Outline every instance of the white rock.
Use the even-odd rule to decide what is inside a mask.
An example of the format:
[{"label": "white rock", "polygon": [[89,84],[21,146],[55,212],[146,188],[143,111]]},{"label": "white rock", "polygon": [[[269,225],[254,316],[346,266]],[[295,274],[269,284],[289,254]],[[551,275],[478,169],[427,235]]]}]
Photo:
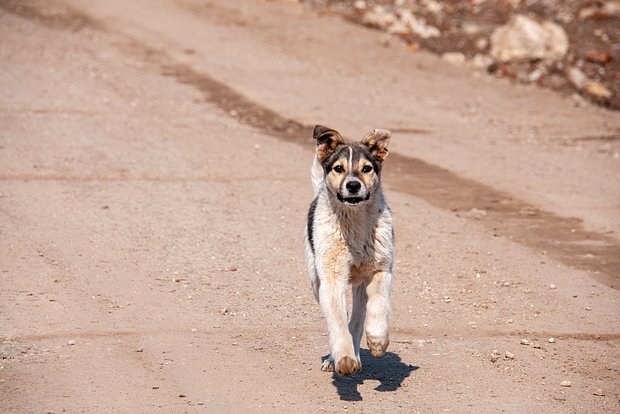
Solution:
[{"label": "white rock", "polygon": [[587,86],[591,82],[586,76],[579,68],[575,67],[571,67],[567,72],[568,79],[576,88],[581,90]]},{"label": "white rock", "polygon": [[425,9],[430,12],[434,14],[438,14],[442,12],[444,8],[443,4],[434,0],[424,0],[423,2],[425,5]]},{"label": "white rock", "polygon": [[541,59],[553,61],[561,59],[566,53],[568,49],[568,38],[562,27],[549,21],[538,22],[523,15],[514,15],[506,24],[495,29],[491,36],[491,55],[497,60],[503,62],[524,60]]},{"label": "white rock", "polygon": [[416,34],[425,39],[430,38],[438,37],[442,34],[439,29],[433,26],[427,24],[424,18],[415,16],[412,12],[406,9],[402,9],[398,11],[398,13],[401,21],[408,26],[412,33]]},{"label": "white rock", "polygon": [[463,214],[463,216],[474,219],[479,220],[487,216],[488,214],[486,210],[479,209],[475,208],[473,208],[467,212]]},{"label": "white rock", "polygon": [[483,50],[487,47],[489,42],[487,38],[483,37],[481,37],[477,39],[475,43],[478,50]]},{"label": "white rock", "polygon": [[380,5],[376,5],[376,6],[369,10],[364,13],[362,17],[362,23],[369,26],[377,27],[381,29],[384,29],[388,27],[396,21],[396,16],[393,14],[387,11]]},{"label": "white rock", "polygon": [[570,381],[565,380],[560,383],[560,386],[565,387],[571,387],[571,385],[572,385]]},{"label": "white rock", "polygon": [[494,60],[489,55],[483,54],[476,54],[469,63],[474,67],[478,69],[485,69],[489,67],[490,65],[494,63]]},{"label": "white rock", "polygon": [[457,66],[461,66],[465,63],[466,59],[463,53],[457,52],[446,52],[441,55],[441,58],[447,62],[453,65]]},{"label": "white rock", "polygon": [[356,0],[354,3],[354,8],[359,10],[368,8],[367,7],[367,5],[366,1],[362,0]]}]

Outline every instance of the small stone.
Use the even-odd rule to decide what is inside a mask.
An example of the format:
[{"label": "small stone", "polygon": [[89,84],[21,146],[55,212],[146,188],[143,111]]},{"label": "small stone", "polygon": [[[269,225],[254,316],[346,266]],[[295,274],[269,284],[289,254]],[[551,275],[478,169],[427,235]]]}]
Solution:
[{"label": "small stone", "polygon": [[571,387],[571,385],[572,385],[570,381],[565,380],[560,383],[560,386],[565,387]]},{"label": "small stone", "polygon": [[441,54],[441,57],[443,60],[453,65],[457,66],[461,66],[465,63],[466,59],[464,54],[459,52],[449,52]]},{"label": "small stone", "polygon": [[588,306],[586,307],[585,308],[586,311],[591,311],[592,309],[592,308]]},{"label": "small stone", "polygon": [[475,42],[477,49],[482,51],[482,50],[486,49],[489,43],[488,39],[484,37],[479,37]]},{"label": "small stone", "polygon": [[386,28],[396,21],[396,16],[393,14],[385,10],[385,8],[379,5],[375,5],[371,10],[366,10],[362,17],[362,23],[368,26],[384,29]]},{"label": "small stone", "polygon": [[178,397],[180,398],[184,398],[187,396],[183,394],[179,394]]},{"label": "small stone", "polygon": [[603,389],[599,388],[597,390],[593,392],[593,395],[600,396],[605,396],[605,393]]},{"label": "small stone", "polygon": [[509,351],[505,351],[505,358],[509,359],[513,359],[515,358],[515,354]]},{"label": "small stone", "polygon": [[524,338],[520,340],[520,344],[523,345],[529,346],[530,344],[530,342],[526,339]]},{"label": "small stone", "polygon": [[499,359],[501,355],[498,350],[493,350],[490,356],[490,361],[494,363]]},{"label": "small stone", "polygon": [[491,36],[491,55],[500,62],[517,61],[525,61],[535,59],[542,59],[551,61],[560,60],[568,50],[568,38],[562,27],[550,21],[537,21],[524,15],[514,15],[506,24],[495,29]]},{"label": "small stone", "polygon": [[604,86],[598,82],[595,81],[590,83],[585,87],[585,91],[589,94],[598,98],[602,98],[607,99],[611,97],[612,93]]},{"label": "small stone", "polygon": [[539,343],[534,343],[533,342],[532,347],[536,349],[541,349],[542,347],[543,346]]},{"label": "small stone", "polygon": [[550,284],[548,285],[549,289],[553,289],[552,290],[557,288],[558,287],[554,284]]},{"label": "small stone", "polygon": [[231,272],[236,272],[238,270],[237,266],[233,265],[231,265],[226,268],[226,271]]},{"label": "small stone", "polygon": [[474,219],[479,220],[487,216],[488,214],[486,210],[479,209],[475,208],[472,208],[472,209],[465,213],[464,216],[469,218],[473,218]]},{"label": "small stone", "polygon": [[548,342],[551,343],[555,343],[555,338],[552,337],[548,339]]},{"label": "small stone", "polygon": [[137,351],[135,352],[141,353],[145,350],[143,348],[139,348],[135,350]]},{"label": "small stone", "polygon": [[360,10],[365,9],[367,8],[367,4],[366,1],[362,0],[356,0],[354,3],[354,8]]},{"label": "small stone", "polygon": [[588,85],[590,81],[586,76],[578,67],[573,67],[567,70],[567,76],[569,80],[576,88],[580,90],[584,88]]},{"label": "small stone", "polygon": [[472,59],[470,63],[474,68],[481,69],[486,69],[494,63],[494,62],[493,58],[488,55],[479,53],[475,55]]},{"label": "small stone", "polygon": [[612,56],[608,53],[598,50],[593,50],[588,52],[587,52],[585,56],[585,60],[591,62],[601,64],[606,64],[612,61]]},{"label": "small stone", "polygon": [[75,340],[69,340],[67,343],[67,345],[72,346],[73,346],[77,343],[76,342]]}]

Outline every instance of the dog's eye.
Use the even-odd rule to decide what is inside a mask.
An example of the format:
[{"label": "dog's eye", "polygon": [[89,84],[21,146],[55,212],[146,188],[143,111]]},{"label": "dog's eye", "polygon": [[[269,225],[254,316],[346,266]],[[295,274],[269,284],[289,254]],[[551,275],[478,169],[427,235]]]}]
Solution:
[{"label": "dog's eye", "polygon": [[373,167],[368,165],[366,165],[362,168],[362,172],[368,174],[366,173],[371,173],[369,172],[373,171]]},{"label": "dog's eye", "polygon": [[342,166],[338,165],[339,166],[335,166],[333,169],[336,173],[340,173],[339,174],[344,172],[344,168]]}]

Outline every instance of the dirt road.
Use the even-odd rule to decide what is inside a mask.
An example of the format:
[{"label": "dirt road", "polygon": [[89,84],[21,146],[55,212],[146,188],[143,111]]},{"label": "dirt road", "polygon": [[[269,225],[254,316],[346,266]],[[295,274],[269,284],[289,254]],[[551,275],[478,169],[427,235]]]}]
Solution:
[{"label": "dirt road", "polygon": [[[70,0],[0,1],[0,411],[4,413],[405,412],[614,413],[620,411],[620,114],[589,106],[576,108],[571,101],[552,93],[462,72],[427,54],[409,54],[398,45],[386,46],[377,33],[328,16],[319,16],[292,1]],[[393,130],[392,152],[385,165],[386,192],[395,217],[397,255],[390,352],[380,360],[363,353],[364,372],[346,380],[319,370],[327,345],[324,323],[307,283],[302,240],[306,210],[312,196],[309,171],[313,148],[308,126],[323,123],[357,139],[375,126]]]}]

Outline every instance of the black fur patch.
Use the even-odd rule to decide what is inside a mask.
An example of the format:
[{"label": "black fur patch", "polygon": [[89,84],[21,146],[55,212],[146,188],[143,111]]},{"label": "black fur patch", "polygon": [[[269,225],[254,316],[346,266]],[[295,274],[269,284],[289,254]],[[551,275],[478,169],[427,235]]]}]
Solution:
[{"label": "black fur patch", "polygon": [[314,217],[318,201],[318,196],[314,198],[311,204],[308,212],[307,223],[307,236],[313,255],[315,252],[313,236],[313,225]]}]

